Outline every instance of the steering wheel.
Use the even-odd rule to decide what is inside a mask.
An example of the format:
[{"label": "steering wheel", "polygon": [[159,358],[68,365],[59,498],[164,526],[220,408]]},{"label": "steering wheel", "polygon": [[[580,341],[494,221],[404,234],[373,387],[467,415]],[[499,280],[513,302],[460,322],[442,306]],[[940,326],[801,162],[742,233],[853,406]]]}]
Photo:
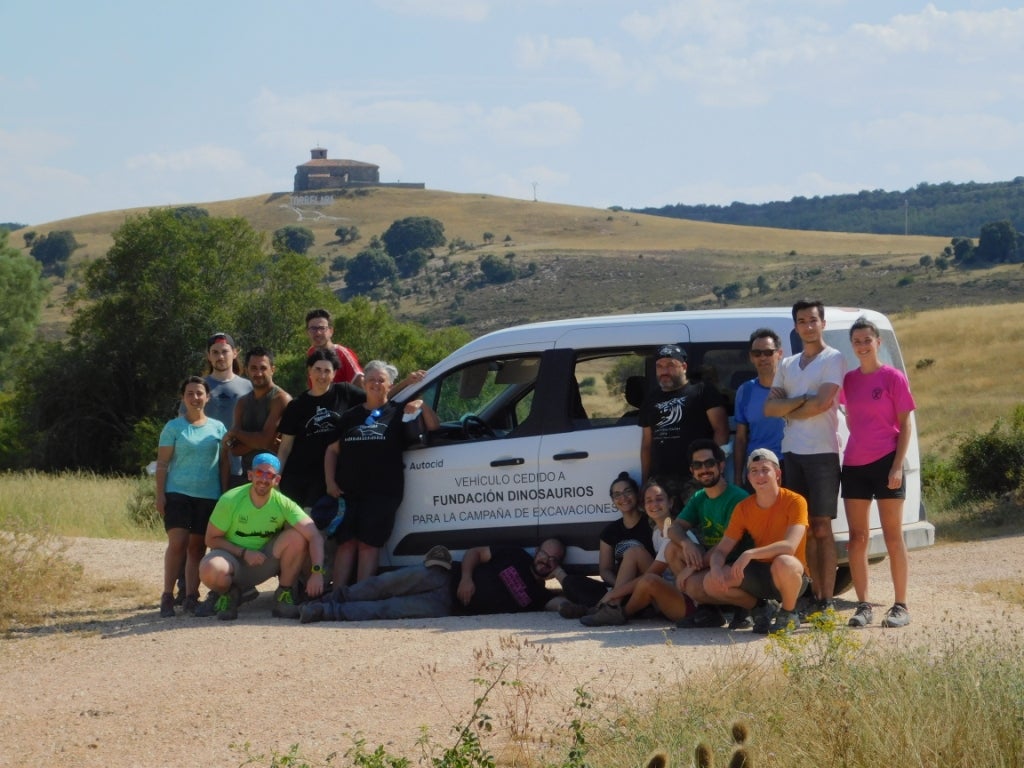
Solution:
[{"label": "steering wheel", "polygon": [[492,438],[496,437],[496,433],[485,421],[475,414],[466,414],[461,418],[462,430],[464,435],[467,440],[477,439],[481,437],[487,437]]}]

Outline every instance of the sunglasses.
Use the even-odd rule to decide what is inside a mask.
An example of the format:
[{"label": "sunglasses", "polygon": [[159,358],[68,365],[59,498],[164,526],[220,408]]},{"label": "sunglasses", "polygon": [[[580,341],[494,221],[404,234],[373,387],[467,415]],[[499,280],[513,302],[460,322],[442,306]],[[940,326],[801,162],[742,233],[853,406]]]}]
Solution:
[{"label": "sunglasses", "polygon": [[257,470],[251,470],[253,477],[258,479],[265,480],[272,480],[277,477],[277,473],[275,471]]},{"label": "sunglasses", "polygon": [[373,426],[382,415],[382,411],[378,409],[373,409],[369,414],[366,419],[364,423],[367,426]]},{"label": "sunglasses", "polygon": [[711,459],[707,459],[702,461],[698,460],[691,461],[690,466],[690,470],[710,469],[716,467],[719,462],[713,458]]},{"label": "sunglasses", "polygon": [[780,350],[776,349],[772,349],[768,350],[762,349],[750,349],[750,355],[755,358],[760,357],[769,357],[775,354]]}]

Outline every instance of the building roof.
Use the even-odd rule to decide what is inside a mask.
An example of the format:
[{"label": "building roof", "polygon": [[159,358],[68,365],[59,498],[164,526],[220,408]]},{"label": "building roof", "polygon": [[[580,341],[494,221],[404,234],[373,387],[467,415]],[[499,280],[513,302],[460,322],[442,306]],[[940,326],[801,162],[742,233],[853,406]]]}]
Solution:
[{"label": "building roof", "polygon": [[312,159],[296,167],[302,168],[304,167],[311,168],[351,167],[379,168],[379,165],[348,159]]}]

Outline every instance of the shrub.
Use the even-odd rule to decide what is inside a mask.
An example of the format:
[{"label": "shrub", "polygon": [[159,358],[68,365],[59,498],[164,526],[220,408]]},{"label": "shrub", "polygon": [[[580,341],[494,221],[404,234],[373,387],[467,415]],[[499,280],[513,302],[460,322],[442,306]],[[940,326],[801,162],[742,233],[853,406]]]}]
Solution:
[{"label": "shrub", "polygon": [[1016,490],[1024,479],[1024,406],[1018,404],[1009,421],[999,419],[987,433],[971,433],[962,438],[957,448],[954,463],[961,475],[959,498],[964,501],[988,498],[1005,494]]}]

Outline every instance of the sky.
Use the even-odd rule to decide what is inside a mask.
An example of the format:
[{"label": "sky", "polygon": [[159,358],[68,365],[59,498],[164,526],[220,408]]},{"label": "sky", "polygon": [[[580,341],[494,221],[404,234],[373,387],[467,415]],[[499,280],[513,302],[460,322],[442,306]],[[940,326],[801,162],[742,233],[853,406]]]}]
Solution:
[{"label": "sky", "polygon": [[600,207],[771,201],[874,189],[901,190],[925,183],[1008,180],[1020,175],[1024,145],[1024,5],[976,0],[922,3],[867,0],[380,0],[179,2],[4,0],[5,39],[0,52],[0,221],[34,224],[114,209],[216,201],[292,190],[294,171],[318,145],[332,158],[376,163],[383,181],[424,182],[428,188]]}]

